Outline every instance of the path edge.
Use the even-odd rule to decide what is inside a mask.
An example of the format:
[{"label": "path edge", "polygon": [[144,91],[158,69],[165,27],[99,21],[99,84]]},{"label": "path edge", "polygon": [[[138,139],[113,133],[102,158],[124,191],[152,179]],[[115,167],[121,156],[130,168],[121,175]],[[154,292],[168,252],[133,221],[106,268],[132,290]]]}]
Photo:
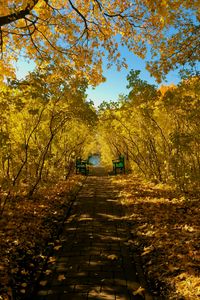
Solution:
[{"label": "path edge", "polygon": [[[68,200],[66,209],[66,213],[64,215],[56,234],[53,238],[53,240],[57,240],[62,233],[64,224],[69,217],[74,203],[75,203],[76,199],[87,179],[86,175],[81,182],[78,182],[66,196],[67,200]],[[34,282],[30,283],[31,285],[29,288],[27,292],[22,299],[23,300],[32,300],[34,296],[40,281],[43,275],[44,271],[48,264],[49,257],[51,256],[54,251],[53,247],[55,246],[53,245],[49,246],[48,245],[47,256],[41,270],[39,274],[35,279]]]}]

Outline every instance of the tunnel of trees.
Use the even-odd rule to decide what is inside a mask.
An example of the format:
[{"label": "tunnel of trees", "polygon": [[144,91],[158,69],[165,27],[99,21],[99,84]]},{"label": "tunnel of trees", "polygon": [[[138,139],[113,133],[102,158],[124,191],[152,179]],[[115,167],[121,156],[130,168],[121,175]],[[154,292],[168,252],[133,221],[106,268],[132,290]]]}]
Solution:
[{"label": "tunnel of trees", "polygon": [[[17,258],[35,259],[32,266],[37,266],[45,256],[41,256],[41,247],[45,249],[54,229],[52,222],[59,222],[66,209],[64,196],[85,179],[80,175],[74,173],[76,157],[85,159],[94,155],[94,161],[106,168],[107,174],[111,174],[112,160],[124,154],[127,178],[137,178],[151,184],[167,186],[180,196],[178,212],[184,212],[184,217],[192,217],[186,211],[192,211],[196,217],[198,208],[196,200],[199,196],[200,184],[200,79],[198,70],[200,53],[199,1],[195,0],[155,0],[127,0],[121,1],[89,0],[3,0],[0,5],[0,211],[1,221],[5,232],[1,234],[3,265],[0,270],[3,274],[2,284],[6,297],[10,292],[10,279],[3,273],[8,271],[14,277],[21,276],[22,283],[26,288],[25,276],[28,281],[31,272],[20,273]],[[130,51],[145,60],[147,69],[159,84],[164,80],[169,72],[179,69],[182,80],[176,85],[153,85],[141,78],[139,70],[135,70],[133,66],[127,77],[128,95],[122,94],[114,101],[103,101],[98,108],[87,97],[87,88],[96,86],[104,81],[103,66],[106,60],[108,68],[115,64],[119,70],[128,67],[121,47],[126,47]],[[14,65],[19,60],[32,62],[36,68],[22,79],[17,79]],[[196,241],[198,229],[184,223],[184,230],[192,236],[188,244],[193,256],[197,255],[198,245],[193,248],[192,238]],[[39,234],[30,241],[29,234],[36,228]],[[25,288],[19,289],[19,295],[25,294]],[[186,195],[191,195],[192,202],[187,201]],[[193,259],[191,269],[198,261]],[[165,219],[165,213],[161,216]],[[178,237],[174,243],[178,243]]]}]

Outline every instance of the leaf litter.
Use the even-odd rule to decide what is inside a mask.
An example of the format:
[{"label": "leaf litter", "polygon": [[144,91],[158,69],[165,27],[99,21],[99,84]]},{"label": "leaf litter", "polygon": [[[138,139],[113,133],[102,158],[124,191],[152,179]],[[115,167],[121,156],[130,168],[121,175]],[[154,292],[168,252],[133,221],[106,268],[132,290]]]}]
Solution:
[{"label": "leaf litter", "polygon": [[[76,186],[82,179],[78,175],[70,177],[67,181],[61,181],[56,184],[50,186],[44,187],[31,199],[26,198],[20,191],[8,202],[4,213],[0,221],[0,283],[1,299],[12,299],[14,293],[14,300],[25,299],[28,290],[34,281],[38,278],[47,259],[55,264],[55,257],[48,257],[49,249],[52,248],[56,251],[61,250],[61,243],[57,238],[59,226],[61,225],[68,205],[69,199],[68,195],[72,188]],[[47,282],[40,282],[41,285],[45,285]]]},{"label": "leaf litter", "polygon": [[131,238],[128,241],[129,246],[139,255],[144,272],[147,278],[153,294],[164,299],[174,299],[195,300],[200,298],[200,221],[199,217],[200,207],[200,195],[190,192],[186,194],[177,191],[171,187],[163,184],[158,185],[140,180],[132,175],[121,176],[117,175],[112,181],[116,184],[121,191],[120,196],[120,201],[124,207],[125,215],[124,219],[126,219],[129,225]]}]

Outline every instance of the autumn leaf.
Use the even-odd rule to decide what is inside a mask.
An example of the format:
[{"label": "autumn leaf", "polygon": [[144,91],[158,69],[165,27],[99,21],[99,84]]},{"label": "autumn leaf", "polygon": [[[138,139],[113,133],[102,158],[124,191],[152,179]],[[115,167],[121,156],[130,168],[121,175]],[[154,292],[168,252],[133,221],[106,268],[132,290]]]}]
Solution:
[{"label": "autumn leaf", "polygon": [[168,270],[169,268],[170,272],[173,272],[179,270],[179,268],[174,266],[175,265],[169,264],[168,265]]},{"label": "autumn leaf", "polygon": [[139,295],[144,297],[145,291],[145,289],[141,287],[140,287],[135,291],[133,293],[134,297],[135,296]]},{"label": "autumn leaf", "polygon": [[154,250],[154,246],[152,245],[151,245],[147,247],[144,247],[143,251],[144,250],[141,255],[142,256],[143,256],[147,254],[148,254]]},{"label": "autumn leaf", "polygon": [[50,275],[52,272],[52,270],[46,270],[45,273],[46,275]]},{"label": "autumn leaf", "polygon": [[38,283],[42,286],[46,286],[48,282],[47,280],[43,280]]},{"label": "autumn leaf", "polygon": [[117,260],[118,258],[118,256],[114,254],[110,254],[112,255],[108,255],[107,258],[111,260]]},{"label": "autumn leaf", "polygon": [[27,287],[27,283],[22,283],[21,286],[23,287]]},{"label": "autumn leaf", "polygon": [[48,262],[51,263],[55,263],[56,261],[56,257],[49,257],[49,258]]},{"label": "autumn leaf", "polygon": [[61,245],[57,245],[56,247],[55,245],[53,249],[57,251],[61,248],[63,247]]},{"label": "autumn leaf", "polygon": [[57,279],[58,281],[62,281],[66,279],[65,275],[64,274],[60,274]]}]

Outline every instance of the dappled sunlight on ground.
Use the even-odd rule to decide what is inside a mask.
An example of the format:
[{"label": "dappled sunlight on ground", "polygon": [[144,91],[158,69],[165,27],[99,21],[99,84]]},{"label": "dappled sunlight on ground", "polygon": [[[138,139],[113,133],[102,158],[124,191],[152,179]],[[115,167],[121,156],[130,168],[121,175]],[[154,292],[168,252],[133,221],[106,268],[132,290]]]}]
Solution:
[{"label": "dappled sunlight on ground", "polygon": [[[14,278],[16,284],[11,286],[18,298],[22,299],[26,292],[41,270],[46,260],[47,266],[38,284],[37,295],[33,300],[55,299],[59,296],[59,300],[110,299],[116,300],[131,299],[143,299],[148,292],[147,285],[139,280],[139,270],[135,263],[140,264],[140,269],[144,270],[156,299],[195,300],[200,296],[200,284],[199,267],[200,263],[199,246],[200,233],[199,222],[199,195],[182,195],[165,186],[148,183],[129,175],[107,176],[94,168],[94,173],[86,178],[77,176],[77,181],[84,178],[84,183],[79,182],[80,193],[74,200],[70,214],[67,218],[63,218],[68,206],[68,199],[67,195],[68,187],[63,184],[47,190],[44,198],[37,198],[30,200],[18,197],[12,201],[12,205],[5,213],[5,217],[2,221],[5,230],[2,236],[1,256],[5,262],[0,269],[2,275],[5,294],[9,292],[10,278]],[[46,249],[51,249],[51,254],[47,254]]]},{"label": "dappled sunlight on ground", "polygon": [[191,296],[191,291],[193,291],[193,298],[195,299],[196,295],[198,297],[200,297],[200,287],[199,276],[196,275],[196,276],[189,273],[184,273],[184,272],[176,276],[175,283],[175,284],[177,291],[185,297],[185,299],[192,299]]},{"label": "dappled sunlight on ground", "polygon": [[121,218],[121,217],[114,215],[107,214],[103,213],[98,213],[98,215],[108,220],[108,221],[111,220],[120,220]]},{"label": "dappled sunlight on ground", "polygon": [[142,300],[144,295],[148,294],[147,287],[140,282],[134,260],[128,244],[129,234],[125,216],[119,196],[120,191],[117,185],[112,185],[110,177],[95,177],[91,174],[87,179],[80,193],[77,197],[72,208],[71,215],[64,223],[63,231],[60,237],[60,244],[61,246],[49,262],[47,268],[49,272],[45,272],[42,279],[39,283],[38,290],[34,296],[34,300],[43,300],[43,296],[48,300],[48,292],[53,297],[60,300],[95,299],[99,300],[103,299],[116,300]]},{"label": "dappled sunlight on ground", "polygon": [[120,194],[121,198],[121,202],[126,208],[126,212],[132,234],[132,238],[129,242],[141,255],[147,275],[156,289],[157,287],[163,295],[169,294],[168,299],[179,299],[179,297],[196,300],[200,295],[200,252],[199,239],[200,241],[199,200],[199,195],[182,195],[163,185],[155,185],[144,183],[130,176],[122,177],[118,176],[119,180],[115,177],[114,182],[118,182],[121,186],[122,190]]}]

